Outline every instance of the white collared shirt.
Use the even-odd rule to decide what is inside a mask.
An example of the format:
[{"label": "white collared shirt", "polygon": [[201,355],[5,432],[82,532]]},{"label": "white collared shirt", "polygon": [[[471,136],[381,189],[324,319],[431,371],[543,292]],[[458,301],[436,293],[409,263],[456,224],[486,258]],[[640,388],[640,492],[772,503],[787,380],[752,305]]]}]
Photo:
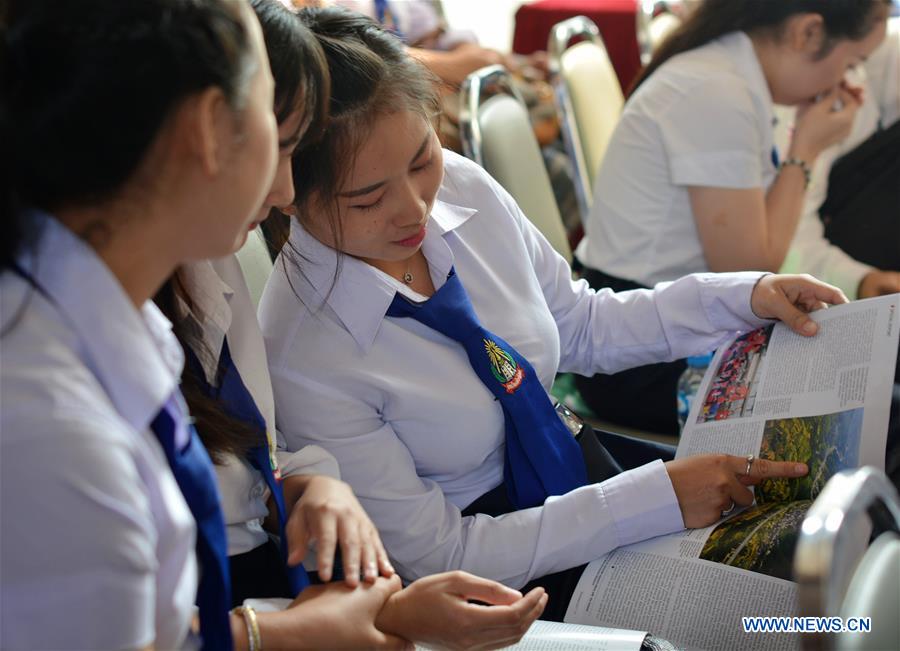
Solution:
[{"label": "white collared shirt", "polygon": [[[502,409],[474,372],[461,345],[411,319],[384,317],[397,290],[409,295],[405,286],[357,259],[345,255],[334,283],[336,254],[295,225],[290,241],[303,256],[301,276],[291,262],[276,267],[261,301],[260,314],[274,388],[278,425],[290,449],[317,442],[335,455],[347,480],[378,528],[399,573],[408,579],[457,568],[519,587],[532,578],[588,562],[618,546],[680,529],[683,521],[664,465],[658,461],[598,485],[585,486],[537,507],[498,517],[462,517],[459,511],[503,480],[504,424]],[[478,166],[450,152],[444,152],[445,177],[431,216],[423,246],[435,287],[441,287],[453,265],[483,325],[506,340],[531,362],[543,386],[548,390],[558,370],[591,373],[681,357],[714,348],[733,332],[761,324],[748,307],[757,274],[695,276],[652,290],[619,294],[591,291],[584,281],[573,282],[569,267],[522,214],[511,197]]]},{"label": "white collared shirt", "polygon": [[706,45],[678,55],[666,62],[630,97],[613,134],[595,182],[594,203],[585,225],[586,235],[575,252],[579,260],[587,266],[649,287],[691,273],[708,271],[688,195],[688,186],[699,186],[744,189],[769,187],[778,172],[770,158],[774,142],[772,98],[750,39],[744,32],[733,32]]},{"label": "white collared shirt", "polygon": [[[196,321],[203,344],[195,353],[200,361],[208,382],[214,384],[222,345],[227,335],[231,356],[241,378],[274,436],[274,403],[263,341],[250,293],[236,256],[232,255],[213,261],[205,261],[183,266],[181,273],[187,291],[196,307],[193,311],[183,302],[180,309]],[[249,552],[267,541],[268,535],[262,527],[262,521],[268,513],[267,503],[269,492],[262,474],[245,460],[229,454],[224,456],[223,463],[215,466],[221,502],[227,530],[229,556]],[[317,446],[307,446],[296,452],[285,451],[283,441],[279,441],[279,449],[276,454],[283,478],[303,474],[323,474],[339,478],[337,463],[329,453]]]},{"label": "white collared shirt", "polygon": [[[50,298],[9,270],[0,279],[3,333],[0,345],[3,408],[0,417],[2,456],[2,544],[0,548],[2,580],[0,648],[141,648],[151,644],[160,649],[179,648],[187,639],[197,587],[194,522],[160,446],[148,425],[176,391],[184,357],[167,321],[150,301],[137,311],[114,276],[89,247],[53,218],[33,213],[27,219],[44,224],[36,255],[23,255],[19,261]],[[179,429],[186,431],[186,417],[183,413]]]}]

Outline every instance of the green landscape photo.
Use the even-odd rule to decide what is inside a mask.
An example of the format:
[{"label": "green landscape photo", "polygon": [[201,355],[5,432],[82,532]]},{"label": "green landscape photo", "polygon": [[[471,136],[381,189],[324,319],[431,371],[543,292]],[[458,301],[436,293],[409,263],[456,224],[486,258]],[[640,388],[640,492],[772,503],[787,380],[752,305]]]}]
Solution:
[{"label": "green landscape photo", "polygon": [[751,507],[718,525],[707,540],[700,554],[700,558],[791,581],[793,557],[799,530],[811,502],[805,500],[786,503],[770,503]]},{"label": "green landscape photo", "polygon": [[757,504],[815,499],[829,478],[841,470],[858,466],[863,409],[859,408],[835,413],[815,416],[774,419],[766,422],[759,455],[760,458],[781,461],[785,460],[806,462],[809,466],[808,476],[795,479],[771,479],[761,482],[755,490]]},{"label": "green landscape photo", "polygon": [[811,469],[806,477],[795,479],[773,479],[762,482],[755,488],[756,504],[718,525],[704,544],[700,558],[788,580],[792,580],[791,571],[795,545],[802,522],[809,507],[830,477],[841,470],[858,466],[863,410],[859,408],[830,414],[767,420],[758,457],[776,461],[805,461]]}]

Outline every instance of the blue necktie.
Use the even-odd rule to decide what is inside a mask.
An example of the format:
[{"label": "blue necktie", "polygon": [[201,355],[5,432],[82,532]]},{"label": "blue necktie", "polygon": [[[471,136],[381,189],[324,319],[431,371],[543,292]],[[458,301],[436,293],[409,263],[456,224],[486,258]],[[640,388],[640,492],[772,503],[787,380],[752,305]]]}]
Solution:
[{"label": "blue necktie", "polygon": [[504,413],[506,438],[504,480],[510,500],[517,509],[541,505],[548,496],[563,494],[588,483],[584,461],[578,444],[558,416],[533,367],[509,344],[481,326],[464,287],[452,268],[446,282],[423,304],[414,304],[397,294],[387,312],[390,317],[410,317],[460,343],[465,349],[475,373],[500,402]]},{"label": "blue necktie", "polygon": [[254,427],[259,431],[262,442],[247,453],[247,461],[261,473],[275,501],[278,517],[282,559],[284,563],[292,595],[296,597],[309,583],[309,578],[302,564],[291,566],[287,563],[288,543],[285,527],[287,521],[284,498],[281,483],[275,476],[270,457],[266,435],[266,423],[253,398],[243,382],[232,358],[226,337],[219,359],[219,383],[217,387],[211,386],[206,382],[195,356],[190,351],[188,359],[197,371],[197,376],[201,381],[201,387],[210,397],[219,401],[230,416]]},{"label": "blue necktie", "polygon": [[189,427],[190,438],[181,450],[176,443],[176,421],[165,406],[151,423],[151,428],[161,443],[176,481],[195,520],[197,528],[197,552],[200,569],[200,579],[197,599],[203,648],[211,650],[228,649],[233,648],[229,617],[231,603],[226,531],[213,467],[207,452],[193,427]]},{"label": "blue necktie", "polygon": [[777,147],[772,146],[771,155],[771,159],[774,166],[776,170],[779,168],[780,162],[778,151]]},{"label": "blue necktie", "polygon": [[[203,650],[233,649],[229,615],[231,596],[226,531],[213,467],[209,456],[192,425],[188,429],[188,439],[181,447],[176,440],[177,423],[168,405],[163,407],[149,426],[161,444],[172,472],[195,521],[197,529],[197,553],[200,569],[200,577],[197,599]],[[11,269],[28,282],[55,306],[57,302],[39,283],[15,261]],[[176,392],[170,400],[184,402],[180,392]]]}]

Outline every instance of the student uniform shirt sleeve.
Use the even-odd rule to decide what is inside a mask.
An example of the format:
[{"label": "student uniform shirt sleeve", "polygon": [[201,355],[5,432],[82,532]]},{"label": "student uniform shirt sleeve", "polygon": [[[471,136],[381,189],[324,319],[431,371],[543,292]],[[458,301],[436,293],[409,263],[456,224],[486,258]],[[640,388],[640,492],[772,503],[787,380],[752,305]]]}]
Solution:
[{"label": "student uniform shirt sleeve", "polygon": [[759,115],[750,92],[732,76],[725,77],[720,75],[698,83],[683,93],[665,109],[655,116],[657,128],[667,157],[671,183],[675,185],[745,189],[762,188],[764,184],[760,147],[763,140]]},{"label": "student uniform shirt sleeve", "polygon": [[[548,500],[545,506],[519,511],[495,518],[484,515],[462,517],[460,509],[447,499],[438,483],[419,476],[416,460],[377,406],[359,395],[345,375],[324,376],[304,366],[303,372],[297,370],[297,349],[279,352],[279,363],[272,368],[279,426],[291,448],[315,443],[327,448],[338,460],[344,480],[348,481],[377,528],[399,573],[408,581],[441,571],[460,569],[519,588],[533,578],[588,562],[621,545],[680,529],[683,525],[676,504],[673,516],[669,481],[661,461],[598,484],[583,487],[566,495]],[[342,345],[335,345],[332,370],[353,367],[341,354]]]},{"label": "student uniform shirt sleeve", "polygon": [[[141,473],[124,439],[106,434],[123,426],[93,413],[90,419],[75,412],[48,418],[29,418],[29,434],[4,443],[2,465],[2,496],[4,523],[2,608],[4,624],[3,647],[66,648],[75,643],[84,648],[139,648],[155,643],[156,573],[160,570],[155,551],[157,531]],[[3,425],[15,429],[14,420]]]},{"label": "student uniform shirt sleeve", "polygon": [[640,365],[678,359],[711,351],[739,333],[771,322],[755,316],[750,307],[750,295],[762,273],[693,274],[672,282],[659,284],[653,289],[615,293],[608,289],[597,291],[590,288],[585,280],[573,280],[570,266],[528,220],[508,193],[494,181],[490,180],[497,197],[516,220],[534,269],[535,277],[556,323],[560,337],[560,371],[592,375],[599,372],[613,373]]},{"label": "student uniform shirt sleeve", "polygon": [[[280,447],[276,452],[279,468],[284,478],[298,475],[324,475],[336,479],[340,479],[340,472],[337,462],[333,456],[320,446],[309,445],[295,452],[290,452]],[[283,437],[279,432],[279,443],[283,443]]]}]

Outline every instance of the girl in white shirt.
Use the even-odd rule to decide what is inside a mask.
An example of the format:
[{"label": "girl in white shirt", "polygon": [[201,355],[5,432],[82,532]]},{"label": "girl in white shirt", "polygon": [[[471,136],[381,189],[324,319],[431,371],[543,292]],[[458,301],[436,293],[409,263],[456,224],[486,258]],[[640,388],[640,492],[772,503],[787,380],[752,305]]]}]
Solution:
[{"label": "girl in white shirt", "polygon": [[[861,68],[859,82],[867,99],[856,114],[851,132],[846,139],[822,152],[814,168],[811,183],[805,199],[803,214],[798,225],[791,247],[782,267],[782,272],[804,271],[841,288],[850,299],[900,292],[900,262],[880,270],[852,257],[825,238],[825,228],[819,211],[828,194],[829,176],[833,165],[877,132],[895,125],[900,119],[900,17],[889,19],[887,37]],[[793,121],[793,111],[785,109],[778,118],[789,126]],[[897,211],[900,207],[896,202],[890,207]]]},{"label": "girl in white shirt", "polygon": [[[204,456],[194,445],[177,386],[183,356],[164,319],[149,299],[179,263],[228,253],[239,246],[272,181],[276,162],[276,130],[272,107],[272,81],[258,23],[246,3],[234,0],[61,3],[42,0],[10,3],[4,20],[0,117],[4,154],[2,209],[6,231],[2,254],[3,345],[2,642],[3,648],[181,648],[188,640],[199,578],[220,576],[218,562],[198,568],[193,545],[198,530],[167,459],[190,454],[201,482]],[[200,629],[206,644],[230,645],[230,627],[243,627],[240,617],[208,609],[201,600]],[[214,503],[203,522],[216,523]]]},{"label": "girl in white shirt", "polygon": [[[336,542],[341,544],[348,585],[355,587],[362,571],[369,582],[381,574],[388,577],[393,573],[374,527],[340,477],[335,460],[327,452],[312,445],[293,454],[277,449],[272,396],[262,339],[247,287],[235,255],[213,261],[201,261],[182,266],[154,298],[173,325],[173,330],[188,355],[181,383],[198,432],[214,463],[226,523],[233,606],[238,606],[248,598],[296,597],[304,577],[292,576],[303,568],[289,569],[266,529],[278,535],[282,524],[294,535],[284,536],[293,552],[293,567],[302,559],[309,539],[318,541],[317,570],[322,581],[330,581]],[[295,16],[275,0],[254,0],[252,4],[260,22],[275,81],[275,104],[279,127],[279,175],[251,228],[259,224],[273,206],[289,203],[291,194],[284,186],[289,180],[289,157],[305,133],[317,134],[324,126],[326,103],[319,93],[327,91],[327,71],[315,39]],[[282,504],[286,523],[279,520],[279,500]],[[275,496],[269,482],[277,485]]]},{"label": "girl in white shirt", "polygon": [[[526,597],[499,584],[459,572],[439,575],[392,594],[377,612],[367,613],[354,606],[353,595],[361,574],[369,583],[394,575],[377,532],[347,484],[340,481],[336,460],[321,448],[311,445],[292,453],[275,447],[274,406],[263,341],[247,285],[235,255],[183,265],[155,298],[170,320],[188,358],[181,384],[200,435],[214,460],[227,530],[233,605],[241,605],[247,598],[297,597],[296,575],[305,550],[315,543],[315,562],[307,566],[322,582],[332,581],[334,551],[340,548],[345,585],[335,584],[304,590],[302,599],[314,595],[311,606],[333,603],[305,616],[315,618],[317,636],[294,641],[293,648],[358,647],[379,643],[377,637],[361,635],[347,620],[352,617],[371,626],[374,616],[385,631],[410,640],[442,645],[501,646],[516,642],[547,600],[539,590]],[[260,22],[275,82],[275,105],[278,122],[279,156],[275,179],[251,228],[293,200],[290,158],[300,141],[314,141],[325,125],[329,74],[317,42],[299,19],[274,0],[251,0]],[[281,533],[277,501],[283,499],[289,564],[265,532]],[[473,609],[463,595],[475,596],[498,607]],[[275,470],[281,481],[264,478],[262,463]],[[498,627],[502,617],[510,620]]]},{"label": "girl in white shirt", "polygon": [[[805,191],[814,162],[823,149],[847,136],[860,101],[857,92],[842,82],[847,69],[864,61],[884,37],[888,0],[707,0],[663,43],[637,81],[614,132],[595,182],[594,201],[576,257],[586,268],[584,275],[593,288],[609,287],[616,291],[650,286],[695,272],[754,270],[778,271],[788,250],[802,210]],[[677,435],[675,386],[684,362],[578,381],[581,394],[600,417],[626,425]],[[773,148],[773,102],[802,107],[789,150],[777,153]]]},{"label": "girl in white shirt", "polygon": [[[332,8],[300,12],[326,52],[332,82],[329,127],[320,142],[298,151],[294,158],[295,212],[290,240],[263,295],[260,312],[275,396],[278,425],[291,450],[313,443],[328,448],[379,530],[395,566],[407,580],[450,569],[463,569],[518,587],[588,562],[615,547],[690,526],[704,526],[718,519],[722,510],[753,499],[743,484],[762,474],[803,474],[804,464],[782,463],[758,466],[745,478],[746,458],[710,455],[666,463],[646,457],[616,460],[628,467],[650,462],[601,483],[590,483],[527,508],[477,508],[488,494],[505,493],[505,410],[470,364],[462,345],[413,319],[385,315],[400,296],[425,306],[447,285],[451,268],[467,291],[481,324],[513,346],[532,366],[525,381],[544,415],[553,409],[546,392],[558,370],[612,370],[714,348],[732,334],[780,316],[808,335],[808,316],[797,308],[844,300],[839,291],[809,279],[748,274],[689,277],[655,290],[619,295],[592,292],[583,281],[573,283],[568,265],[530,224],[507,193],[474,164],[439,148],[433,127],[434,89],[426,72],[403,52],[402,46],[370,20]],[[547,617],[562,618],[577,569],[551,588]],[[588,473],[595,467],[578,459]],[[622,442],[604,435],[603,443]]]},{"label": "girl in white shirt", "polygon": [[[197,648],[191,626],[199,580],[228,575],[198,547],[202,565],[198,567],[195,540],[211,545],[225,539],[211,467],[200,442],[195,438],[177,386],[184,358],[168,322],[149,299],[178,265],[235,251],[268,208],[267,196],[278,167],[271,73],[257,19],[243,0],[145,0],[139,4],[105,0],[74,3],[33,0],[12,4],[0,62],[0,134],[5,145],[0,211],[7,231],[0,250],[2,335],[2,543],[1,647],[6,648]],[[209,610],[200,596],[200,630],[205,648],[353,648],[407,648],[409,643],[386,630],[430,642],[460,641],[499,646],[517,640],[544,605],[539,591],[528,598],[481,579],[455,574],[424,583],[419,590],[400,591],[399,579],[381,577],[355,588],[340,584],[310,587],[284,612],[259,614]],[[206,483],[200,533],[188,504],[195,505],[180,464],[186,457]],[[506,605],[474,613],[465,595]],[[227,602],[227,580],[209,603]],[[419,596],[430,609],[429,618],[414,613]],[[217,536],[206,534],[218,519]],[[133,103],[123,111],[122,97]]]}]

